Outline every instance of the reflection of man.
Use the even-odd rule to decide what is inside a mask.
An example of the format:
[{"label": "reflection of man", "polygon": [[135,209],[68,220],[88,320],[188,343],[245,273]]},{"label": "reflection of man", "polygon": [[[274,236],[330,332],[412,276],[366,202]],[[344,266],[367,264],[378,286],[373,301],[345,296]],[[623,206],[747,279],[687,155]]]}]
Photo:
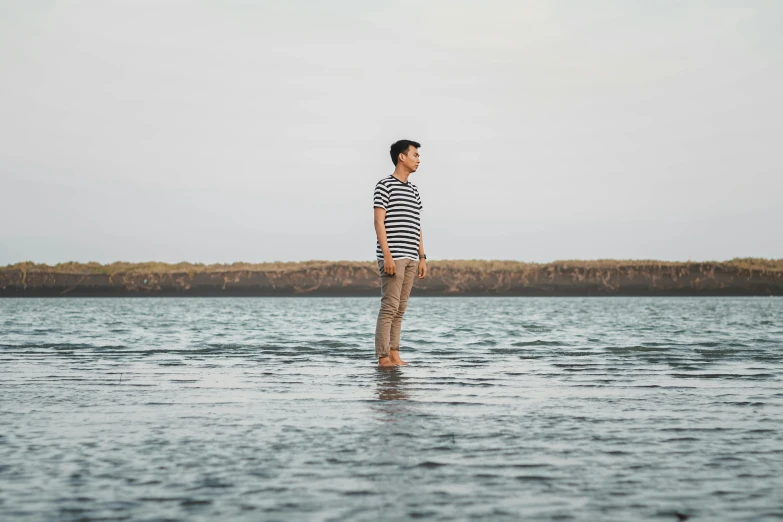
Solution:
[{"label": "reflection of man", "polygon": [[407,390],[407,384],[406,379],[401,372],[390,372],[384,371],[378,373],[378,377],[376,393],[379,400],[387,401],[398,400],[409,400],[410,396]]},{"label": "reflection of man", "polygon": [[379,366],[386,367],[405,365],[399,356],[401,324],[415,276],[425,278],[427,271],[420,220],[420,213],[423,208],[417,187],[408,181],[408,177],[419,167],[419,143],[407,140],[401,140],[391,145],[390,153],[395,169],[393,174],[377,182],[374,193],[374,222],[377,238],[376,254],[381,277],[381,305],[376,325],[375,348]]}]

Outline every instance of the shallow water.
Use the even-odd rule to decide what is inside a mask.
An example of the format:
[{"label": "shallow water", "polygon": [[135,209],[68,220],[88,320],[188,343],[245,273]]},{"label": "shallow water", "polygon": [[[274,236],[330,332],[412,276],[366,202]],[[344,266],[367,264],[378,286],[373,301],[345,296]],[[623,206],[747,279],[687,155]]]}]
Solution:
[{"label": "shallow water", "polygon": [[415,298],[410,303],[403,328],[403,355],[412,365],[387,372],[374,368],[373,331],[379,300],[362,298],[116,299],[0,299],[0,520],[394,520],[398,519],[545,520],[623,521],[636,520],[777,520],[783,520],[783,298]]}]

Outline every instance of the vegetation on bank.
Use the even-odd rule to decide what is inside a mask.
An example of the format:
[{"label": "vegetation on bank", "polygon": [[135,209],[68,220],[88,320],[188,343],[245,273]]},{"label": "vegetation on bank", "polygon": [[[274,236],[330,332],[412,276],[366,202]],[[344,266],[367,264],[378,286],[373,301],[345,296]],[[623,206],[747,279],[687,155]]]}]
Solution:
[{"label": "vegetation on bank", "polygon": [[[367,267],[375,269],[375,264],[371,261],[306,261],[304,262],[277,262],[259,263],[205,264],[184,262],[173,264],[158,262],[133,263],[119,262],[104,265],[96,262],[83,263],[69,262],[52,265],[23,262],[0,267],[0,271],[20,270],[25,273],[39,272],[54,273],[106,274],[131,273],[202,273],[247,271],[282,272],[333,267]],[[459,270],[482,271],[526,271],[532,269],[545,269],[549,267],[561,269],[597,269],[608,270],[629,267],[639,268],[710,264],[727,268],[737,268],[747,270],[759,270],[763,272],[783,272],[783,259],[747,258],[735,258],[728,261],[690,261],[680,262],[649,260],[616,260],[610,259],[588,260],[561,260],[550,263],[529,263],[517,261],[491,260],[435,260],[427,262],[430,267]]]}]

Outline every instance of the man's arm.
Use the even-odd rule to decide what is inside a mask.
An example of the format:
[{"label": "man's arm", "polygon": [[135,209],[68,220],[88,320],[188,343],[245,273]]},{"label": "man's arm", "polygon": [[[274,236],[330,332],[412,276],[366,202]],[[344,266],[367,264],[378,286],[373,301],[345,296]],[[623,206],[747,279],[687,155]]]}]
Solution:
[{"label": "man's arm", "polygon": [[384,258],[384,272],[390,275],[396,275],[396,267],[391,254],[388,244],[386,231],[384,222],[386,215],[386,211],[384,208],[376,207],[374,209],[374,225],[376,233]]},{"label": "man's arm", "polygon": [[[419,262],[418,271],[418,278],[425,278],[427,274],[426,260],[420,258]],[[425,254],[424,244],[423,237],[423,231],[424,230],[420,229],[420,236],[419,253],[419,257]]]}]

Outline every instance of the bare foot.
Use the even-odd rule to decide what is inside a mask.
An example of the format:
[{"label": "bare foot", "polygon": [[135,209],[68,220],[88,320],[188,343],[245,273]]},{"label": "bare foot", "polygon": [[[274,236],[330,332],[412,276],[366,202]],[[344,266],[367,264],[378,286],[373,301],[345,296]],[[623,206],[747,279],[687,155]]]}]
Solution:
[{"label": "bare foot", "polygon": [[393,364],[401,366],[407,365],[408,363],[402,360],[399,355],[399,350],[395,350],[391,352],[390,356],[390,360],[391,360]]},{"label": "bare foot", "polygon": [[378,359],[378,367],[382,367],[387,368],[396,367],[397,365],[389,358],[391,357],[382,357]]}]

